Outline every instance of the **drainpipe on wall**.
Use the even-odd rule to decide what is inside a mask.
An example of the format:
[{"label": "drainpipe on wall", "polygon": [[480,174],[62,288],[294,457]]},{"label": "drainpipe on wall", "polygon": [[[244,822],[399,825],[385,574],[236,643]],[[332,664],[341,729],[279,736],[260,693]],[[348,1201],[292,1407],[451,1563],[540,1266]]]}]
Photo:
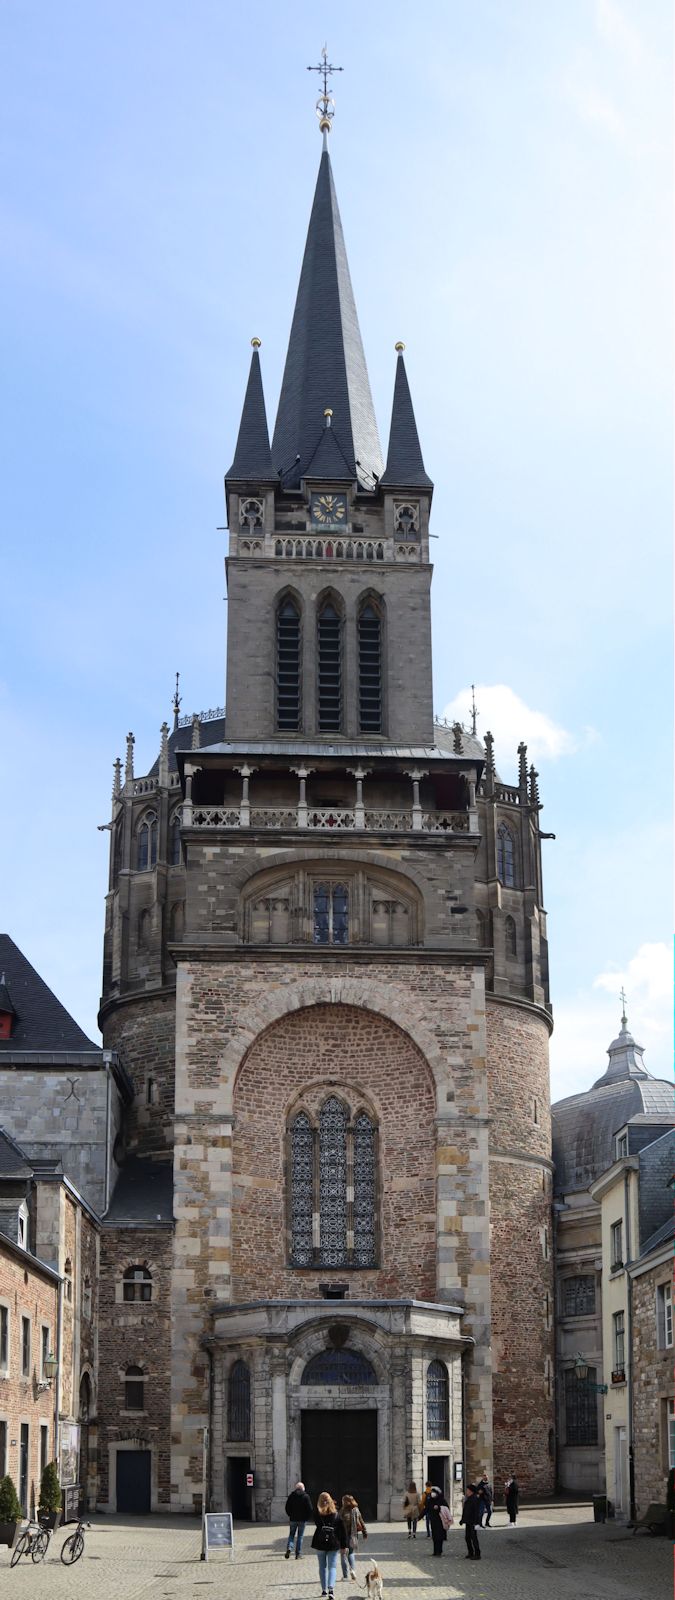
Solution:
[{"label": "drainpipe on wall", "polygon": [[626,1226],[626,1259],[627,1305],[627,1325],[626,1329],[627,1351],[626,1375],[627,1381],[627,1427],[629,1486],[629,1509],[630,1523],[634,1524],[636,1520],[635,1471],[633,1433],[633,1353],[632,1314],[632,1280],[627,1270],[632,1258],[629,1205],[630,1201],[629,1172],[624,1171],[624,1206]]},{"label": "drainpipe on wall", "polygon": [[111,1119],[111,1070],[112,1052],[108,1050],[103,1050],[103,1060],[106,1072],[106,1106],[105,1129],[105,1159],[104,1182],[104,1199],[103,1214],[107,1212],[110,1199],[110,1141]]},{"label": "drainpipe on wall", "polygon": [[63,1303],[64,1281],[60,1276],[58,1291],[56,1340],[56,1351],[57,1369],[55,1378],[53,1423],[54,1437],[54,1459],[57,1464],[57,1471],[60,1458],[60,1435],[59,1416],[61,1408],[62,1386],[62,1359]]}]

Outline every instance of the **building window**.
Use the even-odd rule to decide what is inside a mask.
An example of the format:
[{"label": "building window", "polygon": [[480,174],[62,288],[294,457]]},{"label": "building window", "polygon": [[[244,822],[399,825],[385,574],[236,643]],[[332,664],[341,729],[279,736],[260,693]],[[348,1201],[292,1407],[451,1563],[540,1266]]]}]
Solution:
[{"label": "building window", "polygon": [[23,1377],[30,1377],[31,1357],[31,1328],[30,1319],[25,1316],[21,1316],[21,1371]]},{"label": "building window", "polygon": [[125,1410],[130,1411],[145,1411],[145,1375],[141,1367],[133,1365],[126,1368],[125,1375],[124,1392]]},{"label": "building window", "polygon": [[43,1382],[46,1377],[46,1365],[50,1352],[50,1331],[48,1326],[42,1325],[41,1328],[40,1370],[40,1378]]},{"label": "building window", "polygon": [[625,1369],[625,1314],[623,1310],[613,1314],[613,1337],[614,1371],[623,1373]]},{"label": "building window", "polygon": [[320,732],[339,732],[342,724],[342,627],[340,617],[332,601],[326,599],[321,608],[318,618],[318,726]]},{"label": "building window", "polygon": [[377,1170],[376,1125],[365,1110],[358,1111],[352,1122],[348,1106],[332,1094],[322,1104],[317,1127],[304,1109],[296,1114],[289,1129],[290,1186],[290,1242],[291,1264],[300,1268],[314,1265],[372,1267],[376,1260]]},{"label": "building window", "polygon": [[321,1351],[309,1360],[304,1369],[301,1380],[301,1385],[312,1386],[337,1385],[345,1387],[353,1387],[376,1386],[378,1381],[374,1368],[364,1355],[350,1349],[331,1349]]},{"label": "building window", "polygon": [[505,934],[505,948],[507,956],[513,958],[517,957],[517,939],[515,919],[508,915],[505,920],[504,928]]},{"label": "building window", "polygon": [[343,884],[322,883],[315,885],[313,893],[313,943],[321,945],[346,945],[348,941],[348,888]]},{"label": "building window", "polygon": [[612,1268],[616,1268],[623,1265],[623,1221],[619,1220],[611,1225],[610,1236],[610,1259]]},{"label": "building window", "polygon": [[248,1366],[243,1360],[237,1360],[230,1370],[228,1382],[228,1436],[230,1441],[248,1441],[251,1436],[250,1403],[250,1374]]},{"label": "building window", "polygon": [[143,817],[138,830],[136,860],[137,870],[142,871],[152,867],[156,864],[157,856],[157,818],[155,812],[149,812]]},{"label": "building window", "polygon": [[123,1301],[128,1302],[149,1302],[152,1297],[152,1279],[149,1270],[143,1266],[131,1266],[124,1270],[123,1279]]},{"label": "building window", "polygon": [[515,886],[514,849],[514,841],[512,833],[506,824],[501,822],[497,830],[497,874],[500,881],[504,886],[511,887]]},{"label": "building window", "polygon": [[596,1301],[594,1277],[590,1274],[566,1279],[563,1286],[563,1316],[568,1317],[594,1315]]},{"label": "building window", "polygon": [[671,1398],[667,1403],[668,1454],[668,1463],[669,1469],[675,1467],[675,1401]]},{"label": "building window", "polygon": [[619,1160],[628,1156],[628,1137],[627,1133],[624,1133],[617,1136],[616,1143],[616,1159]]},{"label": "building window", "polygon": [[297,606],[291,597],[287,596],[280,603],[277,610],[277,628],[276,643],[277,728],[282,731],[298,731],[300,727],[300,614]]},{"label": "building window", "polygon": [[594,1386],[597,1376],[597,1369],[589,1367],[586,1379],[581,1381],[577,1376],[575,1367],[566,1369],[564,1375],[565,1431],[565,1442],[567,1446],[598,1446],[597,1398]]},{"label": "building window", "polygon": [[673,1324],[672,1285],[670,1281],[657,1287],[657,1342],[659,1349],[673,1348]]},{"label": "building window", "polygon": [[427,1417],[427,1439],[448,1439],[450,1431],[449,1418],[449,1384],[447,1368],[443,1362],[436,1360],[431,1362],[427,1370],[426,1385]]},{"label": "building window", "polygon": [[9,1366],[9,1308],[5,1305],[0,1305],[0,1373],[7,1373]]},{"label": "building window", "polygon": [[175,866],[180,865],[181,859],[181,825],[180,812],[175,812],[170,825],[169,834],[169,865]]},{"label": "building window", "polygon": [[360,611],[358,621],[359,685],[359,725],[362,732],[380,733],[382,729],[382,699],[381,618],[372,603],[367,603]]},{"label": "building window", "polygon": [[40,1462],[39,1469],[41,1478],[45,1470],[49,1459],[49,1428],[48,1424],[40,1424]]},{"label": "building window", "polygon": [[18,1213],[17,1239],[18,1245],[24,1249],[27,1249],[28,1226],[27,1228],[28,1220],[27,1207],[22,1203]]},{"label": "building window", "polygon": [[0,1478],[4,1477],[7,1472],[7,1422],[4,1420],[0,1420]]}]

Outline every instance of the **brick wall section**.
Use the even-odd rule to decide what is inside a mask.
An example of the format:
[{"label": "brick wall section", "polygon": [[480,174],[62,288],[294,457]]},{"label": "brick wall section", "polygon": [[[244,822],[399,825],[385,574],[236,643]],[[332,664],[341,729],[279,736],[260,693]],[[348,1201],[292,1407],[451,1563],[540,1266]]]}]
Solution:
[{"label": "brick wall section", "polygon": [[350,1103],[352,1114],[362,1106],[377,1118],[379,1138],[381,1244],[378,1270],[349,1271],[349,1297],[436,1299],[434,1087],[426,1061],[406,1034],[380,1016],[352,1007],[323,1005],[296,1012],[274,1025],[253,1044],[237,1077],[234,1098],[232,1270],[232,1297],[236,1302],[259,1297],[261,1265],[264,1261],[266,1297],[293,1298],[318,1295],[325,1268],[298,1270],[288,1267],[286,1130],[290,1108],[300,1102],[314,1119],[331,1086]]},{"label": "brick wall section", "polygon": [[[175,996],[170,993],[160,996],[150,996],[120,1005],[104,1020],[103,1028],[105,1049],[120,1049],[134,1084],[135,1096],[125,1119],[126,1150],[142,1155],[166,1150],[171,1144],[174,1102]],[[152,1104],[148,1104],[147,1088],[150,1077],[154,1084]]]},{"label": "brick wall section", "polygon": [[[51,1389],[36,1395],[35,1384],[40,1381],[41,1328],[44,1323],[50,1330],[52,1349],[56,1341],[58,1285],[31,1266],[29,1258],[21,1258],[6,1247],[0,1234],[0,1302],[9,1308],[9,1370],[6,1378],[0,1378],[0,1420],[7,1423],[7,1470],[13,1479],[18,1493],[20,1482],[20,1428],[23,1423],[29,1424],[28,1511],[35,1511],[40,1484],[40,1424],[47,1424],[49,1429],[48,1459],[54,1458],[54,1432],[53,1428],[54,1398]],[[22,1376],[21,1316],[28,1316],[31,1326],[31,1371],[29,1379]],[[4,1465],[0,1461],[0,1475]]]},{"label": "brick wall section", "polygon": [[550,1447],[554,1425],[554,1389],[553,1274],[550,1158],[551,1142],[547,1027],[542,1018],[524,1009],[492,1002],[488,1006],[488,1055],[490,1119],[490,1179],[494,1465],[496,1489],[514,1472],[525,1492],[539,1496],[554,1489],[555,1454]]},{"label": "brick wall section", "polygon": [[673,1282],[672,1262],[666,1262],[634,1279],[632,1283],[633,1307],[633,1338],[635,1487],[638,1516],[642,1516],[651,1501],[665,1502],[668,1468],[667,1406],[675,1394],[673,1367],[673,1349],[659,1349],[657,1342],[656,1295],[658,1285]]},{"label": "brick wall section", "polygon": [[[126,1439],[143,1439],[155,1454],[158,1504],[167,1507],[170,1499],[171,1462],[170,1457],[170,1388],[171,1378],[170,1293],[172,1237],[170,1229],[126,1229],[104,1226],[101,1234],[98,1433],[99,1451],[99,1505],[106,1509],[116,1488],[108,1482],[108,1444]],[[122,1299],[122,1276],[126,1266],[146,1265],[152,1274],[152,1301],[123,1303]],[[145,1408],[143,1412],[126,1412],[123,1373],[128,1365],[141,1366],[147,1375],[145,1386]]]}]

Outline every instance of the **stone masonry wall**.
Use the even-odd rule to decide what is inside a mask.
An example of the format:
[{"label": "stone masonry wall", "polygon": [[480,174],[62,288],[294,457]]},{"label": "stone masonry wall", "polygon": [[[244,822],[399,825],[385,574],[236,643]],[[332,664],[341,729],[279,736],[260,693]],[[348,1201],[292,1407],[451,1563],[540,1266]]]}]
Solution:
[{"label": "stone masonry wall", "polygon": [[673,1282],[672,1261],[668,1261],[632,1280],[633,1309],[633,1378],[635,1488],[638,1517],[642,1516],[651,1501],[665,1502],[668,1468],[668,1403],[675,1395],[672,1348],[658,1349],[656,1304],[657,1286]]},{"label": "stone masonry wall", "polygon": [[166,1150],[171,1145],[174,1101],[175,998],[172,993],[145,997],[121,1004],[106,1017],[103,1026],[105,1048],[120,1050],[134,1084],[135,1096],[125,1118],[124,1131],[127,1150],[141,1156]]},{"label": "stone masonry wall", "polygon": [[[34,1385],[41,1380],[41,1328],[46,1324],[50,1333],[50,1347],[55,1349],[58,1299],[58,1284],[34,1269],[27,1258],[18,1256],[7,1247],[0,1234],[0,1304],[7,1308],[9,1315],[8,1367],[0,1378],[0,1422],[6,1422],[6,1462],[0,1461],[0,1477],[7,1471],[20,1493],[20,1425],[29,1424],[29,1459],[27,1512],[35,1512],[40,1484],[40,1427],[48,1429],[47,1460],[54,1459],[54,1397],[51,1389],[37,1395]],[[30,1320],[30,1377],[22,1375],[22,1320],[23,1315]]]},{"label": "stone masonry wall", "polygon": [[[104,1226],[101,1234],[99,1306],[100,1310],[98,1431],[99,1447],[99,1507],[114,1510],[116,1485],[109,1478],[109,1445],[129,1439],[143,1442],[153,1453],[153,1481],[158,1509],[169,1508],[171,1475],[170,1419],[171,1352],[170,1329],[170,1299],[172,1234],[169,1228],[146,1229]],[[152,1301],[125,1303],[122,1297],[122,1274],[128,1266],[147,1266],[152,1276]],[[128,1366],[141,1366],[145,1375],[143,1411],[130,1411],[125,1408],[124,1372]]]},{"label": "stone masonry wall", "polygon": [[71,1182],[94,1209],[102,1211],[104,1202],[106,1156],[105,1143],[107,1082],[104,1070],[79,1071],[74,1067],[60,1070],[40,1068],[0,1069],[0,1101],[3,1127],[31,1157],[46,1159],[59,1157]]},{"label": "stone masonry wall", "polygon": [[506,1478],[514,1472],[523,1490],[538,1496],[553,1491],[555,1476],[554,1425],[554,1277],[552,1251],[551,1180],[551,1148],[547,1026],[540,1014],[494,1001],[488,1007],[488,1049],[490,1124],[490,1192],[492,1287],[492,1331],[495,1482],[498,1494]]}]

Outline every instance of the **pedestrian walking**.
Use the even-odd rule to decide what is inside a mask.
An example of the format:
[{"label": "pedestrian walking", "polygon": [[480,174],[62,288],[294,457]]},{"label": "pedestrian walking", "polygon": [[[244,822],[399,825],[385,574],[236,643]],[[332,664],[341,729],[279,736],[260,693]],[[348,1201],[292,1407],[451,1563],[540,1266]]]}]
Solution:
[{"label": "pedestrian walking", "polygon": [[322,1492],[318,1497],[315,1515],[316,1526],[312,1541],[312,1547],[317,1551],[322,1598],[328,1596],[330,1600],[334,1600],[338,1553],[345,1548],[347,1540],[343,1521],[339,1515],[333,1498],[326,1492]]},{"label": "pedestrian walking", "polygon": [[444,1507],[449,1520],[449,1510],[448,1503],[438,1486],[431,1486],[424,1507],[428,1510],[431,1526],[431,1535],[433,1543],[433,1556],[441,1557],[443,1550],[443,1544],[447,1537],[447,1530],[442,1513]]},{"label": "pedestrian walking", "polygon": [[421,1502],[417,1491],[416,1484],[412,1479],[408,1486],[403,1502],[403,1511],[404,1517],[407,1522],[409,1538],[416,1538],[417,1523],[420,1515],[420,1508]]},{"label": "pedestrian walking", "polygon": [[356,1582],[356,1556],[359,1534],[367,1540],[367,1530],[362,1518],[356,1499],[349,1494],[345,1494],[342,1499],[339,1514],[343,1523],[347,1539],[347,1544],[340,1552],[342,1575],[343,1580],[350,1579]]},{"label": "pedestrian walking", "polygon": [[429,1508],[429,1497],[432,1487],[430,1480],[425,1481],[425,1488],[420,1500],[420,1516],[424,1513],[426,1528],[426,1536],[431,1538],[431,1522]]},{"label": "pedestrian walking", "polygon": [[465,1538],[467,1546],[467,1559],[477,1560],[481,1559],[481,1554],[477,1531],[481,1516],[483,1503],[475,1485],[468,1484],[468,1493],[463,1504],[462,1516],[460,1522],[465,1526]]},{"label": "pedestrian walking", "polygon": [[[493,1505],[493,1493],[487,1475],[484,1473],[477,1487],[477,1491],[481,1502],[481,1509],[480,1526],[490,1527]],[[485,1521],[483,1525],[483,1516],[485,1516]]]},{"label": "pedestrian walking", "polygon": [[285,1507],[285,1513],[289,1520],[289,1532],[285,1554],[285,1559],[289,1559],[295,1548],[295,1559],[301,1558],[302,1550],[302,1544],[307,1521],[312,1519],[314,1513],[311,1499],[302,1481],[298,1481],[288,1497]]},{"label": "pedestrian walking", "polygon": [[505,1485],[505,1491],[506,1507],[509,1517],[510,1525],[515,1525],[518,1511],[518,1497],[519,1493],[517,1481],[515,1476],[511,1476],[507,1481]]}]

